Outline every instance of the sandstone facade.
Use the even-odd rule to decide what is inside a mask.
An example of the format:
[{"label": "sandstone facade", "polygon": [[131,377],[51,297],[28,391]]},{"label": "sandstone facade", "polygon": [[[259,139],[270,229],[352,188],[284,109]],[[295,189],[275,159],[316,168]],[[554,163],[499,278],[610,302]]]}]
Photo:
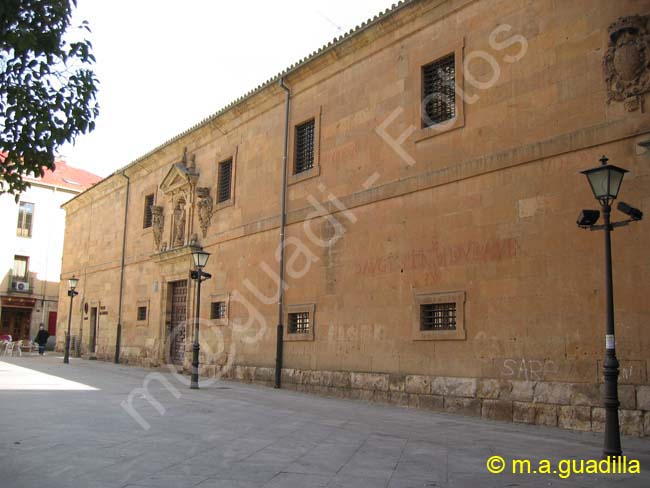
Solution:
[{"label": "sandstone facade", "polygon": [[[639,83],[624,101],[609,96],[608,78],[622,40],[610,29],[619,19],[650,14],[650,1],[581,0],[577,1],[428,0],[404,3],[282,74],[290,90],[284,304],[283,314],[310,314],[309,335],[285,334],[283,385],[300,390],[513,421],[584,430],[602,430],[601,392],[605,305],[602,234],[577,229],[574,221],[579,210],[597,205],[580,171],[597,165],[601,154],[628,170],[619,198],[646,211],[650,202],[650,119],[645,111],[647,94]],[[220,112],[145,155],[66,204],[67,218],[62,278],[75,274],[81,279],[71,322],[82,352],[111,360],[115,352],[117,325],[121,321],[120,361],[151,366],[189,367],[195,287],[188,280],[191,248],[199,246],[211,253],[201,299],[201,361],[203,375],[271,383],[275,364],[285,96],[276,78]],[[649,435],[650,310],[646,296],[650,286],[649,234],[643,222],[614,231],[614,250],[617,350],[621,365],[621,417],[624,433]],[[453,119],[424,129],[420,116],[424,66],[453,55],[456,87]],[[456,329],[423,333],[418,327],[422,304],[454,304]],[[298,126],[313,123],[313,167],[295,175]],[[230,193],[220,202],[221,163],[231,163]],[[154,204],[151,227],[144,225],[150,195]],[[67,310],[66,289],[61,289],[59,310]],[[634,67],[633,76],[646,76],[647,65]],[[210,319],[214,302],[222,304],[218,316]],[[633,40],[641,34],[623,29]],[[67,324],[66,311],[58,319]]]}]

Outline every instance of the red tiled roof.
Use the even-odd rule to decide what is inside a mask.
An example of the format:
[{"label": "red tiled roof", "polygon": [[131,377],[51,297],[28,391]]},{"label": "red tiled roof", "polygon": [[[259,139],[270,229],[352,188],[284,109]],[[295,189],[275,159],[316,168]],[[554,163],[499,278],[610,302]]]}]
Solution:
[{"label": "red tiled roof", "polygon": [[49,184],[76,190],[80,192],[89,188],[101,180],[103,178],[81,169],[70,166],[64,161],[55,161],[55,171],[45,170],[44,176],[40,178],[32,177],[25,177],[24,180],[45,184]]}]

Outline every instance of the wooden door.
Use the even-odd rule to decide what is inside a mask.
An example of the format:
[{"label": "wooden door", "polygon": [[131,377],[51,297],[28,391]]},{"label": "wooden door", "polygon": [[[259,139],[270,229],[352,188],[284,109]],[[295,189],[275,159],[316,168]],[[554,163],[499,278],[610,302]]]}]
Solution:
[{"label": "wooden door", "polygon": [[92,307],[90,311],[90,352],[94,353],[96,352],[97,334],[97,329],[98,307]]},{"label": "wooden door", "polygon": [[57,312],[55,311],[51,311],[49,312],[48,321],[48,332],[51,336],[55,337],[56,335],[56,330]]},{"label": "wooden door", "polygon": [[175,364],[182,364],[184,359],[185,349],[186,326],[187,312],[187,295],[188,291],[187,280],[181,280],[179,281],[171,282],[171,320],[170,329],[168,332],[170,340],[170,355],[171,361]]},{"label": "wooden door", "polygon": [[29,337],[30,327],[31,309],[18,308],[4,307],[2,313],[2,334],[7,334],[11,335],[13,340],[16,341],[24,339],[28,340],[33,339]]}]

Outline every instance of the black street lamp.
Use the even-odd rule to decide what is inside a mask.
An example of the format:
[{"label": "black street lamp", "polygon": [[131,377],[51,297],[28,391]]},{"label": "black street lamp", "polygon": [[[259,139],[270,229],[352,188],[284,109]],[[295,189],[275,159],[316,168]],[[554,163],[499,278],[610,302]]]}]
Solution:
[{"label": "black street lamp", "polygon": [[600,160],[600,166],[581,172],[586,175],[594,195],[600,203],[604,223],[600,225],[595,225],[601,215],[599,210],[584,210],[580,213],[577,223],[579,227],[591,230],[604,230],[605,239],[606,305],[607,312],[606,323],[606,334],[605,339],[606,353],[603,365],[604,377],[604,390],[603,403],[606,415],[603,456],[607,458],[611,456],[621,456],[622,452],[621,448],[618,412],[619,405],[618,390],[619,363],[616,356],[615,345],[615,335],[613,289],[611,243],[611,231],[615,228],[626,225],[633,221],[641,220],[643,216],[642,212],[622,202],[618,203],[618,209],[630,217],[624,221],[610,223],[611,203],[617,198],[624,175],[628,171],[613,165],[608,164],[608,159],[604,155]]},{"label": "black street lamp", "polygon": [[69,309],[68,322],[67,333],[65,339],[65,347],[63,363],[69,364],[70,343],[72,307],[74,297],[79,294],[75,290],[80,280],[73,275],[68,281],[69,285],[68,296],[70,296],[70,305]]},{"label": "black street lamp", "polygon": [[200,249],[192,251],[193,262],[195,269],[190,272],[190,277],[197,282],[194,330],[193,357],[192,363],[191,382],[190,389],[199,389],[199,330],[199,325],[200,317],[199,313],[200,307],[201,282],[211,278],[210,274],[203,271],[203,269],[207,263],[210,254]]}]

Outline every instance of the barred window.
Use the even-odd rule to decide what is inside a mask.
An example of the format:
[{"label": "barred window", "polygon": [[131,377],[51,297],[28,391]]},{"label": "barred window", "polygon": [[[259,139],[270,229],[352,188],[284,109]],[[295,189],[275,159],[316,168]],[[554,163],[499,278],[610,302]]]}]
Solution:
[{"label": "barred window", "polygon": [[453,53],[447,56],[422,67],[422,127],[426,128],[446,121],[455,118],[456,114],[455,99],[455,57]]},{"label": "barred window", "polygon": [[430,304],[420,304],[420,330],[424,331],[447,330],[456,330],[456,303],[432,303]]},{"label": "barred window", "polygon": [[296,126],[295,131],[295,155],[294,174],[298,174],[311,169],[314,167],[314,146],[315,120],[313,119]]},{"label": "barred window", "polygon": [[152,212],[152,207],[154,203],[154,194],[150,194],[145,196],[144,209],[143,228],[147,228],[152,227],[152,220],[153,215]]},{"label": "barred window", "polygon": [[137,307],[137,320],[140,321],[145,321],[147,318],[147,307],[145,306],[141,306]]},{"label": "barred window", "polygon": [[22,237],[32,237],[32,225],[34,209],[34,204],[26,202],[20,202],[19,207],[18,219],[17,226],[17,236]]},{"label": "barred window", "polygon": [[217,194],[217,203],[228,201],[231,197],[232,169],[232,158],[219,163],[218,173]]},{"label": "barred window", "polygon": [[310,316],[309,312],[299,312],[295,313],[288,313],[288,334],[307,334],[310,330]]},{"label": "barred window", "polygon": [[211,308],[210,319],[222,319],[226,318],[226,305],[224,301],[220,301],[216,302],[211,302]]}]

